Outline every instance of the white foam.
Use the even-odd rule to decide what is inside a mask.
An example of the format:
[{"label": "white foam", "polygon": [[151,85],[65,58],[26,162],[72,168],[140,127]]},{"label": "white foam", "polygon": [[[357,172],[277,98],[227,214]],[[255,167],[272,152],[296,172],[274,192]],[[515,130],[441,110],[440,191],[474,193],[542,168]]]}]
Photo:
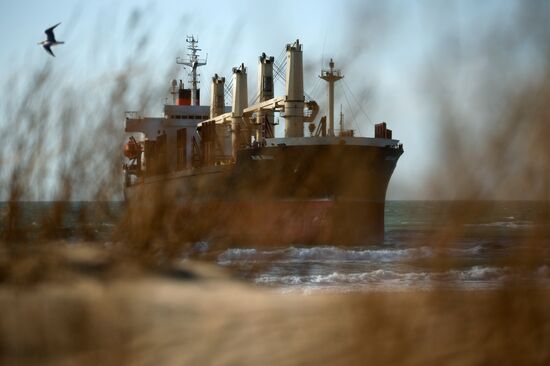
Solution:
[{"label": "white foam", "polygon": [[433,255],[432,250],[428,247],[400,249],[346,249],[330,246],[324,247],[312,247],[308,248],[292,247],[285,249],[270,251],[259,251],[255,249],[245,249],[239,248],[229,249],[222,253],[218,258],[218,263],[223,264],[230,264],[231,262],[254,261],[259,261],[268,259],[272,259],[274,263],[281,262],[332,262],[369,261],[385,262],[403,259],[428,257]]},{"label": "white foam", "polygon": [[508,271],[506,268],[488,267],[479,266],[475,266],[470,269],[461,273],[461,278],[468,280],[493,280],[497,279],[498,280],[503,279]]},{"label": "white foam", "polygon": [[235,261],[240,261],[248,259],[252,259],[256,256],[257,250],[252,248],[233,248],[225,251],[218,256],[218,263],[222,265],[227,265]]},{"label": "white foam", "polygon": [[504,279],[509,273],[509,269],[505,267],[479,266],[474,266],[470,268],[465,270],[451,270],[445,273],[451,276],[451,280],[466,281],[500,281]]},{"label": "white foam", "polygon": [[393,282],[406,281],[404,282],[419,281],[425,281],[430,279],[429,273],[400,273],[390,270],[378,269],[372,271],[360,273],[347,273],[333,272],[328,274],[306,275],[290,275],[284,276],[266,275],[262,275],[257,278],[255,282],[259,284],[305,285],[325,285],[348,284],[357,284],[380,283],[388,281]]},{"label": "white foam", "polygon": [[256,278],[255,282],[259,284],[288,287],[314,288],[318,287],[327,288],[337,287],[347,291],[360,289],[365,290],[378,288],[405,289],[413,288],[417,289],[430,288],[440,284],[470,288],[484,288],[500,285],[510,274],[510,270],[505,267],[475,266],[464,270],[451,270],[444,272],[400,272],[383,269],[378,269],[366,272],[352,273],[331,272],[326,274],[304,275],[285,275],[281,276],[269,274],[264,274]]},{"label": "white foam", "polygon": [[381,260],[381,261],[412,256],[417,253],[421,253],[419,249],[366,249],[362,250],[348,249],[343,249],[336,247],[326,247],[298,248],[292,247],[287,250],[284,256],[286,260],[303,261],[316,261],[320,260],[325,261],[350,261],[373,260]]},{"label": "white foam", "polygon": [[453,254],[466,255],[473,255],[481,253],[484,249],[483,245],[480,244],[473,247],[465,248],[451,248],[450,247],[449,252]]}]

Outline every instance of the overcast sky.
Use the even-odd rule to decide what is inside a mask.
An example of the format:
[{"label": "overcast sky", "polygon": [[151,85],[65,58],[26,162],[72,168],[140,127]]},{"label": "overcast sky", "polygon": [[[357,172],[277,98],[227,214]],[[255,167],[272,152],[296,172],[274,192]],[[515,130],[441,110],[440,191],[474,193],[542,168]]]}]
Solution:
[{"label": "overcast sky", "polygon": [[[387,121],[396,139],[403,141],[405,153],[399,162],[389,189],[389,199],[424,198],[421,192],[424,179],[438,167],[438,121],[430,105],[426,103],[425,85],[431,69],[439,67],[439,55],[460,60],[462,45],[470,43],[491,24],[505,25],[515,17],[516,2],[512,1],[280,1],[184,1],[170,0],[72,1],[68,0],[36,1],[2,1],[0,5],[0,32],[4,36],[0,57],[0,79],[3,83],[14,74],[20,75],[49,63],[53,68],[64,69],[68,81],[87,85],[86,100],[93,101],[95,95],[101,93],[99,80],[107,79],[135,58],[143,58],[150,66],[142,71],[152,78],[160,89],[169,85],[170,78],[186,78],[183,70],[174,68],[170,77],[165,78],[177,56],[184,56],[185,35],[198,35],[203,55],[208,54],[208,65],[200,69],[204,103],[209,97],[208,79],[215,73],[230,76],[231,68],[243,62],[249,67],[249,92],[252,96],[256,91],[257,58],[263,52],[278,57],[286,44],[299,38],[304,47],[305,90],[322,105],[326,102],[325,86],[317,77],[322,66],[332,57],[346,77],[336,87],[338,109],[341,104],[348,126],[367,136],[373,136],[373,123]],[[44,29],[59,22],[63,22],[56,30],[56,37],[67,44],[53,48],[57,58],[50,57],[37,43],[44,38]],[[160,113],[164,96],[159,94],[157,107],[148,111],[151,115]],[[142,106],[129,104],[128,110],[138,110]],[[277,94],[283,93],[279,82]]]}]

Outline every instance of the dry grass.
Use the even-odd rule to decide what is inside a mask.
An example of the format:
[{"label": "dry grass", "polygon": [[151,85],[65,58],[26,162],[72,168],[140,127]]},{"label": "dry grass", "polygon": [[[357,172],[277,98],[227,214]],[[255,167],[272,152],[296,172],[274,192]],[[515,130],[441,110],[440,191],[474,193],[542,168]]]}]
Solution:
[{"label": "dry grass", "polygon": [[176,281],[165,276],[142,276],[103,282],[85,276],[71,285],[58,283],[37,285],[32,291],[3,287],[0,291],[0,335],[2,342],[0,358],[3,364],[82,364],[180,365],[185,364],[232,365],[293,365],[316,364],[350,365],[369,364],[432,365],[447,364],[544,365],[549,359],[550,320],[547,310],[549,295],[548,290],[522,289],[485,292],[451,292],[445,291],[359,294],[343,296],[331,295],[285,295],[255,288],[233,281],[210,268],[188,263],[188,271],[197,275],[186,281]]}]

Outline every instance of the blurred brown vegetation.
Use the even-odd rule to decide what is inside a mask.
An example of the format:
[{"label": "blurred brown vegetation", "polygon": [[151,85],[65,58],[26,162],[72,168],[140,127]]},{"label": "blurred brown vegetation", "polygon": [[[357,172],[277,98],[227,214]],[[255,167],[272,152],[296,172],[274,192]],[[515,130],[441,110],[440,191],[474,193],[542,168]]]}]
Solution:
[{"label": "blurred brown vegetation", "polygon": [[481,24],[474,30],[477,36],[458,40],[455,34],[443,36],[440,44],[434,51],[433,58],[442,61],[425,72],[426,98],[434,110],[440,125],[441,135],[438,144],[439,168],[428,182],[429,193],[436,199],[443,197],[462,201],[449,205],[450,220],[444,224],[434,221],[439,229],[431,240],[443,246],[465,234],[466,224],[494,209],[491,200],[520,200],[537,202],[539,207],[533,228],[518,238],[517,255],[505,265],[534,268],[547,264],[544,251],[550,244],[550,105],[550,34],[547,30],[550,17],[550,8],[546,2],[516,3],[514,16],[496,24]]},{"label": "blurred brown vegetation", "polygon": [[520,364],[545,365],[550,357],[548,346],[550,328],[547,309],[548,293],[530,290],[507,291],[371,293],[342,296],[330,295],[285,295],[252,288],[216,276],[204,277],[194,281],[178,282],[149,277],[103,284],[93,281],[82,281],[71,287],[57,285],[36,287],[33,291],[18,292],[0,289],[0,334],[1,338],[0,359],[3,364],[84,365],[92,364],[115,365],[183,365],[299,365],[320,364],[341,365],[388,364],[411,365],[516,365]]}]

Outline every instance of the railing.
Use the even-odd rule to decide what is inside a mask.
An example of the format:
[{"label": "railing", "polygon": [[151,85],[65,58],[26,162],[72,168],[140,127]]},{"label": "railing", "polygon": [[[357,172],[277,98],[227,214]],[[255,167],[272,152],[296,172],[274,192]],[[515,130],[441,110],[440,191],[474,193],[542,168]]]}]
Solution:
[{"label": "railing", "polygon": [[125,114],[126,119],[141,119],[143,118],[141,112],[142,111],[126,111]]},{"label": "railing", "polygon": [[339,130],[335,130],[335,135],[341,137],[355,137],[355,130],[351,129],[342,129],[344,130],[337,129]]},{"label": "railing", "polygon": [[327,70],[329,69],[326,69],[321,71],[321,76],[330,76],[341,77],[341,70],[333,69]]}]

